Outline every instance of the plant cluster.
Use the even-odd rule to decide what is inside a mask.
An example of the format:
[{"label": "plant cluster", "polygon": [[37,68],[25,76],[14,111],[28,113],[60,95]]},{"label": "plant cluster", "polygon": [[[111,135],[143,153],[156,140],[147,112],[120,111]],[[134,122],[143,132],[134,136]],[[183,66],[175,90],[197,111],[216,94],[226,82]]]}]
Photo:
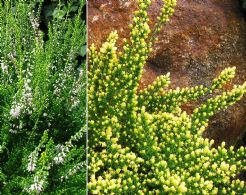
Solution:
[{"label": "plant cluster", "polygon": [[68,12],[70,17],[72,16],[72,17],[77,13],[78,13],[81,1],[79,0],[73,0],[68,2],[63,0],[52,0],[51,2],[49,1],[44,2],[43,6],[43,16],[45,19],[45,23],[51,20],[55,17],[56,18],[60,18],[60,19],[64,18],[67,14]]},{"label": "plant cluster", "polygon": [[219,147],[214,147],[214,141],[203,137],[203,133],[208,125],[209,119],[218,111],[232,105],[242,97],[246,90],[246,82],[242,85],[236,85],[230,90],[209,99],[189,114],[182,110],[181,106],[206,94],[210,94],[222,88],[224,84],[235,76],[235,68],[227,68],[207,87],[203,85],[189,88],[168,89],[170,82],[169,74],[157,78],[155,82],[143,90],[137,90],[144,66],[156,38],[156,34],[161,30],[161,26],[167,22],[172,15],[176,4],[176,0],[165,0],[153,31],[149,30],[147,10],[151,4],[151,0],[138,0],[139,9],[134,14],[133,22],[130,26],[131,35],[129,40],[124,39],[124,45],[121,51],[117,51],[116,42],[118,38],[117,32],[112,32],[99,50],[93,45],[89,49],[89,64],[90,68],[89,75],[88,109],[89,159],[89,180],[88,187],[91,194],[246,194],[245,182],[236,178],[239,173],[246,169],[246,149],[243,147],[236,149],[232,146],[226,149],[224,141]]},{"label": "plant cluster", "polygon": [[[70,11],[57,4],[57,11],[64,13],[63,17],[54,17],[49,21],[47,35],[40,29],[40,23],[43,1],[13,1],[0,1],[0,128],[0,192],[4,194],[38,194],[42,193],[53,194],[76,193],[84,194],[86,186],[85,175],[85,136],[86,82],[86,67],[81,55],[81,48],[86,44],[86,29],[85,22],[80,18],[85,4],[85,0],[80,0],[78,6],[78,12],[73,18],[69,17]],[[67,1],[69,6],[72,1]]]},{"label": "plant cluster", "polygon": [[243,0],[242,5],[245,10],[246,8],[246,0]]}]

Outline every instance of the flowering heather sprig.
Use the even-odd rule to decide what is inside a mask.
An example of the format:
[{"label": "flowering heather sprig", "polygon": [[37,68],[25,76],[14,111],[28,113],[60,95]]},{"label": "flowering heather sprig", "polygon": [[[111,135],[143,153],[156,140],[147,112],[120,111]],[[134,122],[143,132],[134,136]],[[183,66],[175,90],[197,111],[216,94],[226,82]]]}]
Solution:
[{"label": "flowering heather sprig", "polygon": [[38,155],[38,151],[36,149],[29,155],[28,160],[28,164],[27,169],[30,173],[31,172],[35,171],[37,162]]},{"label": "flowering heather sprig", "polygon": [[44,180],[39,178],[40,177],[34,177],[34,183],[32,184],[31,185],[29,189],[26,189],[27,192],[31,194],[36,193],[36,194],[40,194],[43,190],[44,186]]},{"label": "flowering heather sprig", "polygon": [[202,86],[188,88],[165,89],[170,83],[169,74],[158,77],[155,82],[145,89],[138,91],[138,87],[142,72],[154,41],[151,36],[155,33],[160,31],[159,24],[165,24],[173,13],[173,9],[176,4],[175,0],[166,0],[159,17],[156,30],[151,33],[148,23],[147,10],[150,4],[151,0],[139,0],[139,10],[135,12],[131,29],[131,38],[125,41],[122,52],[117,52],[116,42],[118,38],[117,32],[112,32],[107,40],[98,51],[93,44],[89,51],[89,63],[90,67],[89,76],[88,108],[89,146],[89,180],[88,187],[91,194],[228,194],[246,194],[245,182],[237,179],[238,174],[246,169],[246,149],[242,147],[238,149],[230,148],[226,149],[224,141],[219,147],[214,147],[214,141],[203,137],[202,134],[208,125],[208,121],[218,110],[227,108],[239,100],[246,91],[246,83],[235,87],[231,90],[211,98],[197,108],[190,115],[183,111],[181,106],[190,101],[195,100],[211,92],[211,94],[233,78],[235,74],[235,67],[225,69],[208,87]]},{"label": "flowering heather sprig", "polygon": [[[38,190],[35,188],[44,189],[44,183],[46,186],[48,182],[49,170],[56,166],[60,164],[66,165],[67,162],[69,162],[68,156],[69,156],[79,142],[81,142],[86,130],[85,126],[74,135],[63,145],[57,144],[59,145],[54,146],[51,139],[49,144],[48,139],[48,133],[46,130],[39,144],[31,154],[29,155],[28,160],[27,170],[30,172],[35,172],[33,177],[34,182],[28,187],[24,187],[25,191],[31,192],[35,192]],[[66,171],[67,175],[63,176],[60,176],[62,182],[76,174],[74,173],[81,172],[81,168],[85,169],[85,162],[78,162],[76,161],[68,171]],[[42,148],[46,148],[46,152],[42,152]]]},{"label": "flowering heather sprig", "polygon": [[58,151],[57,155],[53,158],[53,159],[56,165],[57,164],[63,163],[65,158],[66,158],[67,153],[69,153],[71,149],[72,148],[74,147],[74,143],[72,142],[78,142],[82,140],[82,138],[86,131],[86,127],[85,126],[81,128],[80,131],[78,131],[75,135],[71,136],[71,137],[67,142],[66,141],[64,145],[59,145],[56,147]]},{"label": "flowering heather sprig", "polygon": [[73,167],[67,171],[67,174],[60,177],[61,181],[63,181],[68,180],[71,176],[75,175],[75,174],[83,169],[85,169],[86,165],[86,163],[84,162],[80,162],[77,164],[73,166],[75,167]]}]

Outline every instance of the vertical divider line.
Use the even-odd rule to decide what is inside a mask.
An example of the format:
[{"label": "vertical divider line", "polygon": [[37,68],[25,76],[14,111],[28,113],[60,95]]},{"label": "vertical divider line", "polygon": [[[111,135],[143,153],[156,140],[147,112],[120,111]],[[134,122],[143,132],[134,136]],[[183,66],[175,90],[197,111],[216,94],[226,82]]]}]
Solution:
[{"label": "vertical divider line", "polygon": [[86,0],[86,47],[87,45],[86,52],[86,195],[88,195],[88,184],[87,186],[88,182],[88,69],[89,71],[88,66],[88,0]]}]

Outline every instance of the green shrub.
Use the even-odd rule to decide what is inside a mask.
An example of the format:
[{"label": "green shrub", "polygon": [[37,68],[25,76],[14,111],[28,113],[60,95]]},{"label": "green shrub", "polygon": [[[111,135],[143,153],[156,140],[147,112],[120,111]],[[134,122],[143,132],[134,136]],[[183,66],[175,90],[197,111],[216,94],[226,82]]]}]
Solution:
[{"label": "green shrub", "polygon": [[[5,1],[0,3],[0,120],[0,194],[37,194],[41,193],[54,194],[74,193],[85,194],[85,138],[84,134],[85,128],[86,88],[86,67],[81,55],[81,48],[85,45],[86,37],[86,29],[85,22],[81,20],[82,10],[85,4],[85,0],[81,0],[78,9],[78,13],[73,18],[69,17],[70,12],[66,11],[63,17],[52,17],[48,26],[47,35],[40,30],[40,15],[42,11],[42,0],[39,4],[34,1]],[[64,13],[63,7],[58,4],[57,10]],[[68,6],[73,2],[68,1]]]},{"label": "green shrub", "polygon": [[243,8],[246,9],[246,0],[243,0]]},{"label": "green shrub", "polygon": [[139,9],[134,13],[133,24],[130,25],[131,35],[129,40],[124,39],[124,46],[119,53],[115,45],[118,37],[116,32],[112,32],[107,40],[98,51],[93,44],[89,52],[89,64],[90,68],[89,75],[88,113],[89,121],[88,125],[89,143],[89,179],[88,188],[92,194],[225,194],[246,194],[245,182],[237,179],[237,174],[246,169],[245,148],[243,147],[237,150],[232,147],[225,149],[225,142],[215,149],[213,145],[214,141],[201,137],[208,124],[209,118],[219,110],[224,109],[238,101],[246,91],[246,83],[240,86],[236,86],[231,90],[211,98],[194,110],[192,114],[188,114],[181,109],[181,105],[218,90],[227,82],[234,77],[235,68],[227,68],[215,79],[209,87],[199,86],[188,88],[165,89],[170,83],[169,74],[158,77],[154,83],[143,90],[138,90],[139,82],[147,59],[154,41],[155,36],[173,13],[176,4],[176,0],[165,0],[154,29],[151,33],[148,23],[149,19],[147,13],[148,8],[151,4],[151,0],[139,0]]},{"label": "green shrub", "polygon": [[[50,1],[43,1],[43,3],[40,21],[44,23],[47,28],[48,26],[48,22],[52,21],[53,18],[59,18],[61,19],[67,16],[71,18],[74,18],[78,12],[80,6],[81,0],[73,0],[68,2],[64,0],[54,0]],[[85,12],[83,12],[82,15],[83,18],[85,18]],[[85,9],[85,5],[84,8],[82,9]],[[39,2],[35,3],[38,4],[38,3]],[[66,14],[69,13],[68,15]]]}]

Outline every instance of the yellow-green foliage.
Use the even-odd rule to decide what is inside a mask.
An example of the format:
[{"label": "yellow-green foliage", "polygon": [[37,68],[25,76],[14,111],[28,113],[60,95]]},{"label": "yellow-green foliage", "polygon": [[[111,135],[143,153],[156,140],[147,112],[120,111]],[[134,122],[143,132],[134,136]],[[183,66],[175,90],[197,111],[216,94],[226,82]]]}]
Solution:
[{"label": "yellow-green foliage", "polygon": [[224,109],[238,101],[246,91],[246,83],[240,86],[235,86],[231,91],[225,92],[210,99],[194,110],[193,114],[188,114],[179,107],[189,101],[194,100],[221,87],[235,75],[235,68],[226,68],[212,83],[210,87],[199,86],[188,88],[170,90],[164,89],[170,82],[169,74],[157,78],[153,84],[141,91],[137,90],[143,69],[155,38],[155,34],[159,32],[161,25],[166,23],[174,11],[176,0],[165,0],[158,21],[152,33],[149,27],[148,22],[147,10],[151,3],[151,0],[139,0],[139,10],[134,13],[133,24],[130,25],[131,31],[131,38],[125,42],[122,52],[118,52],[115,45],[118,38],[117,32],[112,32],[107,40],[98,51],[93,44],[89,53],[90,57],[89,62],[90,69],[89,76],[89,156],[89,189],[91,194],[159,194],[241,194],[246,193],[245,182],[235,178],[239,173],[246,168],[245,151],[244,146],[237,150],[232,147],[226,150],[224,142],[217,148],[213,147],[213,140],[203,138],[202,134],[208,125],[209,117],[213,116],[216,111]]}]

